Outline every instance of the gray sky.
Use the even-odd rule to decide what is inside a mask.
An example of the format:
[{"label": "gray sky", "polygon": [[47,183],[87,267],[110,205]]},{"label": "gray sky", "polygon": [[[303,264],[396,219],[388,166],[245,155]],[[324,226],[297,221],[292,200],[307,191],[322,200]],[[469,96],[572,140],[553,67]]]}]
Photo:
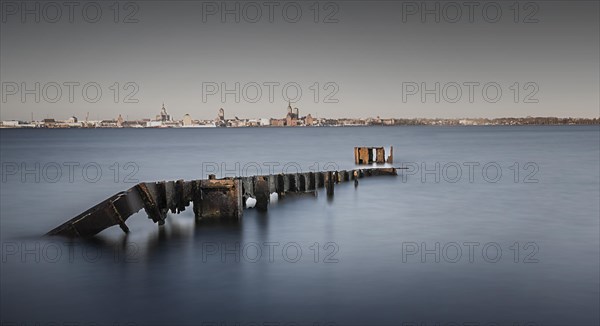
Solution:
[{"label": "gray sky", "polygon": [[[203,2],[199,1],[142,1],[120,2],[109,1],[85,2],[75,1],[71,23],[68,8],[60,1],[55,8],[45,2],[2,1],[2,21],[0,25],[0,77],[2,84],[1,120],[22,119],[53,117],[61,120],[73,115],[83,120],[89,111],[91,119],[111,119],[120,114],[131,119],[154,117],[160,110],[163,100],[169,113],[179,120],[187,112],[197,119],[213,119],[221,106],[228,117],[283,117],[290,97],[303,114],[324,117],[489,117],[523,116],[599,117],[599,75],[599,1],[546,1],[518,2],[518,9],[514,1],[479,2],[472,8],[463,2],[429,1],[320,1],[316,7],[315,1],[278,2],[268,6],[262,1]],[[39,4],[39,23],[34,14],[26,14],[23,22],[23,9],[34,9]],[[224,9],[237,7],[240,21],[236,22],[235,14],[221,15]],[[439,23],[434,14],[420,15],[427,9],[439,6]],[[98,85],[103,94],[92,104]],[[103,11],[94,24],[97,4]],[[115,82],[120,90],[115,104]],[[68,84],[74,90],[71,104]],[[88,98],[81,94],[86,83]],[[303,95],[295,100],[298,87]],[[281,93],[286,84],[288,97]],[[58,7],[63,16],[55,18]],[[302,14],[295,20],[298,6]],[[57,84],[63,94],[57,97]],[[263,15],[257,17],[257,6]]]}]

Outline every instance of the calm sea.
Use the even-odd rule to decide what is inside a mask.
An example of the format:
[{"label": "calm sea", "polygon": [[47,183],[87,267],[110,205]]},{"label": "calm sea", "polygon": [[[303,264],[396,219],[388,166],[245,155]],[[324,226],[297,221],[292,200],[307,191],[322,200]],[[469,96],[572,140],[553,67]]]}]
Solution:
[{"label": "calm sea", "polygon": [[[8,325],[127,324],[262,325],[599,325],[600,131],[598,126],[522,127],[404,127],[117,130],[0,130],[2,173],[0,201],[1,271],[1,322]],[[319,191],[318,196],[293,196],[271,203],[267,214],[248,209],[240,223],[195,224],[191,207],[181,214],[168,216],[168,224],[159,229],[142,211],[126,221],[132,231],[127,238],[117,226],[106,230],[89,242],[42,237],[44,233],[117,192],[144,181],[206,178],[208,172],[223,176],[354,168],[353,146],[394,146],[395,166],[407,167],[399,176],[362,179],[356,188],[350,183],[337,185],[332,200]]]}]

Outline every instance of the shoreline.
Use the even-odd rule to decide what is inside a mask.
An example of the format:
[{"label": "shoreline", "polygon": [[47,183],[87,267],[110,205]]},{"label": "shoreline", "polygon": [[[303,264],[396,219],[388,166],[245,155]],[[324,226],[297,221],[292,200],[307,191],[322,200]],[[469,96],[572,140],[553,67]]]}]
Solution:
[{"label": "shoreline", "polygon": [[0,126],[0,130],[29,129],[60,129],[64,130],[69,129],[111,129],[142,129],[146,130],[151,129],[189,130],[206,129],[286,129],[325,128],[357,128],[380,127],[388,128],[401,127],[513,127],[534,126],[545,127],[568,126],[600,126],[600,122],[596,122],[594,123],[560,124],[496,124],[474,125],[452,124],[416,124],[394,125],[336,125],[314,126],[296,126],[292,127],[284,126],[251,126],[229,127],[152,127],[78,127],[22,127]]}]

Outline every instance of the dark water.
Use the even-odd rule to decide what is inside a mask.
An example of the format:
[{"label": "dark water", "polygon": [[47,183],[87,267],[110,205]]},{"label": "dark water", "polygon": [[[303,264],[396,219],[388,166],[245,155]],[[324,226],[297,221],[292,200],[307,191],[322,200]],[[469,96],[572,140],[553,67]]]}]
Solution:
[{"label": "dark water", "polygon": [[[1,320],[4,325],[105,324],[305,325],[387,324],[424,325],[597,325],[599,321],[600,128],[596,127],[443,127],[144,130],[0,130],[2,172],[0,216],[2,251],[1,278]],[[191,209],[170,217],[161,230],[141,212],[127,220],[132,233],[126,238],[117,226],[105,231],[94,240],[85,242],[40,238],[45,232],[111,195],[134,185],[138,181],[196,179],[218,166],[217,174],[255,174],[257,164],[264,174],[296,169],[353,168],[353,147],[360,145],[394,145],[395,165],[410,167],[402,176],[362,179],[356,190],[351,183],[336,186],[333,201],[323,195],[288,198],[272,204],[265,215],[247,209],[241,223],[195,225]]]}]

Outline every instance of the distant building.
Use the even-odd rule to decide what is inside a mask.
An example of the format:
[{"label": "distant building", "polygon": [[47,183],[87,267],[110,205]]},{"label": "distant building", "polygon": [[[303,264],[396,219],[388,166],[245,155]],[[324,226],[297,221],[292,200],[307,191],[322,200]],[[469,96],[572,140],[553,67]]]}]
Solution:
[{"label": "distant building", "polygon": [[54,127],[56,124],[56,120],[52,118],[47,118],[42,120],[42,125],[46,127]]},{"label": "distant building", "polygon": [[215,126],[220,127],[225,127],[227,124],[225,117],[224,109],[222,108],[220,108],[219,112],[218,110],[218,115],[216,119],[215,120]]},{"label": "distant building", "polygon": [[2,126],[9,127],[18,127],[19,125],[19,121],[13,120],[9,121],[2,121],[1,124]]},{"label": "distant building", "polygon": [[114,128],[118,127],[117,122],[117,120],[102,120],[100,123],[100,127],[105,128]]},{"label": "distant building", "polygon": [[156,120],[158,121],[165,122],[169,122],[171,121],[171,117],[167,112],[163,102],[160,114],[156,116]]},{"label": "distant building", "polygon": [[308,114],[306,117],[305,122],[306,120],[305,125],[308,126],[313,126],[314,124],[314,120],[311,115],[312,114]]},{"label": "distant building", "polygon": [[249,127],[257,127],[261,125],[261,123],[260,119],[247,119],[244,124],[244,126]]},{"label": "distant building", "polygon": [[285,119],[286,121],[286,126],[296,126],[298,125],[299,113],[299,109],[297,108],[292,109],[291,104],[291,102],[288,102],[288,106],[287,110],[288,112]]},{"label": "distant building", "polygon": [[193,123],[193,121],[190,115],[189,114],[185,114],[183,118],[183,126],[191,126]]},{"label": "distant building", "polygon": [[270,119],[270,125],[273,126],[277,126],[281,127],[286,125],[286,119]]},{"label": "distant building", "polygon": [[152,121],[146,121],[146,127],[149,128],[157,128],[162,126],[162,121],[156,121],[150,120]]},{"label": "distant building", "polygon": [[78,119],[74,116],[71,117],[64,122],[68,123],[77,123],[78,121]]},{"label": "distant building", "polygon": [[116,120],[116,123],[117,127],[123,127],[124,120],[121,115],[120,113]]}]

